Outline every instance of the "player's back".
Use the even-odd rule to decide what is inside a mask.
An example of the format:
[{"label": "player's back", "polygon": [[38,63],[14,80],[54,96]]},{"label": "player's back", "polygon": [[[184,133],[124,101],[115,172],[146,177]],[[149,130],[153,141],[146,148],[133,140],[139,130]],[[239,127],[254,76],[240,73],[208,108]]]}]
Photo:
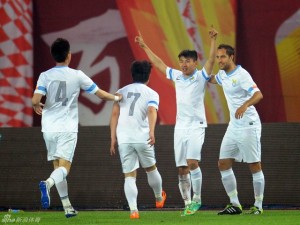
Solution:
[{"label": "player's back", "polygon": [[119,103],[120,107],[120,112],[117,129],[118,143],[142,143],[146,142],[149,137],[149,127],[147,114],[148,112],[148,107],[152,106],[158,109],[159,101],[159,97],[157,93],[153,90],[144,84],[140,83],[133,83],[122,88],[117,92],[123,95],[123,100]]},{"label": "player's back", "polygon": [[89,80],[85,81],[85,76],[80,70],[76,70],[65,66],[61,66],[59,67],[55,67],[41,74],[41,85],[45,86],[46,90],[46,101],[45,106],[43,110],[43,114],[42,121],[43,131],[54,132],[65,132],[63,131],[77,132],[78,122],[78,97],[80,92],[80,88],[86,86],[86,87],[90,86],[94,83]]}]

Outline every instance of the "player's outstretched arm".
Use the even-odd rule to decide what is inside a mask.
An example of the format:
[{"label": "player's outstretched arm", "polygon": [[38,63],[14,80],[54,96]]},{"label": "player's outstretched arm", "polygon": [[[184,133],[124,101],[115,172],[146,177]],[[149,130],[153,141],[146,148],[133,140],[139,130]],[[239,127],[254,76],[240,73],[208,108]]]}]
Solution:
[{"label": "player's outstretched arm", "polygon": [[116,132],[120,110],[119,104],[116,101],[113,105],[111,117],[110,123],[111,139],[110,153],[111,155],[115,155],[115,147],[117,144],[117,139]]},{"label": "player's outstretched arm", "polygon": [[164,75],[166,72],[167,67],[166,64],[150,49],[143,39],[143,38],[140,32],[139,31],[139,35],[135,37],[135,42],[139,44],[139,45],[146,53],[150,60],[156,68],[157,67]]},{"label": "player's outstretched arm", "polygon": [[99,89],[98,89],[95,94],[98,97],[103,100],[112,101],[119,101],[121,100],[123,96],[119,94],[115,94],[115,95],[109,93],[103,90]]},{"label": "player's outstretched arm", "polygon": [[149,130],[149,135],[148,144],[152,145],[151,146],[155,144],[155,136],[154,131],[155,133],[155,127],[157,119],[157,111],[155,107],[151,106],[149,107],[148,108],[148,113],[147,111],[148,118],[149,128],[150,132]]},{"label": "player's outstretched arm", "polygon": [[216,56],[216,50],[217,52],[216,45],[216,41],[218,33],[212,26],[209,32],[209,34],[211,41],[210,50],[208,59],[205,64],[204,67],[206,71],[208,74],[209,76],[212,72]]}]

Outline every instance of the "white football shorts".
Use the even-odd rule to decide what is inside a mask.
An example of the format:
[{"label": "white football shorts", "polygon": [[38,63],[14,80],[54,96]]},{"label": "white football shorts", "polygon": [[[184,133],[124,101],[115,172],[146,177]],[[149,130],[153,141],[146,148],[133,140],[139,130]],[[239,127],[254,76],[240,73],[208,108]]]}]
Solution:
[{"label": "white football shorts", "polygon": [[123,144],[119,144],[119,146],[118,147],[121,161],[123,174],[124,173],[129,173],[139,168],[139,163],[141,164],[142,168],[147,168],[152,166],[156,163],[154,147],[144,143],[125,143]]},{"label": "white football shorts", "polygon": [[174,136],[174,147],[175,159],[176,167],[185,166],[187,166],[187,159],[192,159],[200,161],[201,159],[201,155],[202,147],[204,142],[205,134],[205,128],[199,127],[200,128],[192,129],[175,129]]},{"label": "white football shorts", "polygon": [[252,163],[261,161],[261,140],[260,142],[261,134],[261,127],[254,127],[243,129],[236,129],[232,127],[228,127],[222,141],[219,158],[222,159],[226,159],[231,158],[238,162]]},{"label": "white football shorts", "polygon": [[77,132],[44,132],[43,135],[46,145],[48,153],[48,161],[50,161],[58,159],[64,159],[70,162],[72,162],[77,142]]}]

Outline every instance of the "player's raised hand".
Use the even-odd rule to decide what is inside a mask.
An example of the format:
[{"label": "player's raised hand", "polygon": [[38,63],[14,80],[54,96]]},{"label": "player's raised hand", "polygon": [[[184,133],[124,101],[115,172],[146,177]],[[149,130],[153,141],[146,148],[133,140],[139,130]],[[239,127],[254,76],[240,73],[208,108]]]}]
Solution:
[{"label": "player's raised hand", "polygon": [[138,31],[139,35],[135,37],[135,42],[138,43],[141,48],[143,48],[147,47],[147,46],[144,41],[140,31],[139,32]]},{"label": "player's raised hand", "polygon": [[218,31],[215,29],[214,29],[213,25],[211,25],[211,29],[209,31],[209,35],[211,39],[216,39],[218,34]]}]

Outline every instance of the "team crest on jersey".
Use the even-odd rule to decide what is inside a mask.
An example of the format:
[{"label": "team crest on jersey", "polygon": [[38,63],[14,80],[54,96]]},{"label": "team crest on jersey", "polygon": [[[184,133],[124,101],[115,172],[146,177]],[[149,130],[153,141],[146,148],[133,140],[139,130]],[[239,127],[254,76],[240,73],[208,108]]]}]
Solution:
[{"label": "team crest on jersey", "polygon": [[195,79],[193,75],[189,80],[192,81]]},{"label": "team crest on jersey", "polygon": [[238,83],[239,82],[235,79],[232,79],[232,86],[235,87]]}]

